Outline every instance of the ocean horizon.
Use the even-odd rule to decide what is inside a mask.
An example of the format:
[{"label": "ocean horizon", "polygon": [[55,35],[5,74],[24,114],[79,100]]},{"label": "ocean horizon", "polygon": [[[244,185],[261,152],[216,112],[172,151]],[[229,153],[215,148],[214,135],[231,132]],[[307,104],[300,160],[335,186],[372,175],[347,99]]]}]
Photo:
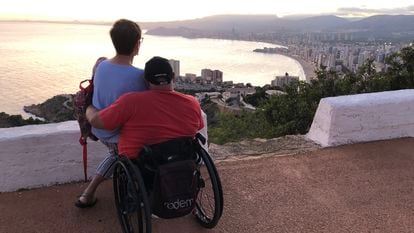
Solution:
[{"label": "ocean horizon", "polygon": [[[110,25],[50,23],[44,22],[0,22],[0,55],[3,61],[0,65],[0,84],[3,88],[3,92],[0,98],[0,112],[5,112],[9,114],[21,114],[25,117],[31,116],[23,111],[23,106],[41,103],[57,94],[73,94],[78,90],[79,82],[91,77],[91,69],[96,59],[101,56],[112,57],[115,53],[109,35]],[[223,80],[238,83],[250,83],[255,86],[262,86],[270,83],[276,75],[283,75],[287,72],[291,75],[299,76],[301,80],[305,80],[305,73],[299,61],[284,55],[255,53],[253,49],[267,47],[276,47],[277,45],[259,42],[215,39],[191,39],[180,37],[163,37],[144,34],[144,40],[139,53],[134,59],[134,65],[142,68],[147,60],[154,56],[159,56],[180,61],[180,76],[186,73],[201,74],[201,68],[216,69],[223,71]]]}]

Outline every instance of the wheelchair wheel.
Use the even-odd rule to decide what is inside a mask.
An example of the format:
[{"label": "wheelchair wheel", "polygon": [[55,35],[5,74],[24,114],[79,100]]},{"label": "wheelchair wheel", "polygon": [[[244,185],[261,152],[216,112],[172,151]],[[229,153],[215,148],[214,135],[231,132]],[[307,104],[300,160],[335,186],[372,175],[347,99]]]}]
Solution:
[{"label": "wheelchair wheel", "polygon": [[198,194],[196,202],[195,215],[197,219],[202,226],[206,228],[214,228],[217,224],[222,214],[223,208],[223,195],[221,183],[218,173],[212,159],[208,153],[202,148],[199,154],[202,160],[199,168],[202,186]]},{"label": "wheelchair wheel", "polygon": [[133,233],[137,232],[142,233],[151,233],[151,214],[149,202],[143,179],[139,170],[128,158],[120,158],[117,162],[115,166],[113,178],[113,184],[115,201],[118,217],[124,233]]}]

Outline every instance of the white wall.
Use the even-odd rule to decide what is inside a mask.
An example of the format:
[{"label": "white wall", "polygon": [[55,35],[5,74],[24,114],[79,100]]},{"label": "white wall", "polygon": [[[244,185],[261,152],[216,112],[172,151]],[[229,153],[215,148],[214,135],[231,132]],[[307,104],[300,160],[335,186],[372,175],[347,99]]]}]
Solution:
[{"label": "white wall", "polygon": [[[58,183],[64,183],[83,180],[83,171],[82,148],[78,142],[80,134],[78,125],[76,121],[70,121],[55,124],[35,125],[0,129],[0,192],[6,192],[13,191],[23,188],[32,188],[50,185]],[[96,167],[105,156],[106,150],[105,146],[98,142],[91,142],[88,140],[88,175],[92,176],[95,171]]]},{"label": "white wall", "polygon": [[306,137],[325,147],[361,142],[371,141],[414,136],[414,89],[403,90],[344,96],[324,98],[320,102],[310,130]]},{"label": "white wall", "polygon": [[[6,192],[15,191],[22,188],[33,188],[77,181],[81,181],[84,179],[83,166],[83,148],[79,143],[80,132],[77,121],[69,121],[60,123],[39,125],[33,125],[10,128],[0,128],[0,192]],[[106,155],[107,151],[106,147],[99,142],[88,140],[88,176],[92,177],[98,165]],[[205,127],[201,132],[207,138],[207,125],[206,116],[203,112]],[[206,143],[205,148],[208,149]]]}]

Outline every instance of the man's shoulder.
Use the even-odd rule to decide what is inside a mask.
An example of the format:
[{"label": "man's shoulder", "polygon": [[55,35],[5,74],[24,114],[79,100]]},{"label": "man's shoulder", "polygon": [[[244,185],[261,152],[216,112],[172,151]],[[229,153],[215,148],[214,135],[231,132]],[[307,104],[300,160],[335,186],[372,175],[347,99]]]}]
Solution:
[{"label": "man's shoulder", "polygon": [[172,93],[183,98],[185,98],[191,100],[195,100],[195,97],[187,94],[182,93],[177,91],[173,91]]},{"label": "man's shoulder", "polygon": [[131,91],[133,92],[129,92],[122,95],[123,98],[129,98],[127,99],[137,98],[141,98],[138,96],[143,96],[143,93],[147,92],[145,91]]},{"label": "man's shoulder", "polygon": [[195,97],[191,95],[186,94],[179,92],[174,91],[173,93],[179,98],[183,100],[182,103],[190,103],[191,105],[196,107],[199,108],[199,103]]},{"label": "man's shoulder", "polygon": [[175,91],[167,91],[169,92],[154,90],[149,90],[147,91],[130,93],[130,95],[135,97],[129,97],[132,98],[144,98],[157,99],[164,98],[168,99],[172,101],[189,102],[198,103],[197,99],[195,97]]},{"label": "man's shoulder", "polygon": [[191,96],[193,95],[182,94],[185,95],[185,99],[186,98],[194,104],[196,104],[198,107],[199,103],[197,99],[195,98],[197,97]]}]

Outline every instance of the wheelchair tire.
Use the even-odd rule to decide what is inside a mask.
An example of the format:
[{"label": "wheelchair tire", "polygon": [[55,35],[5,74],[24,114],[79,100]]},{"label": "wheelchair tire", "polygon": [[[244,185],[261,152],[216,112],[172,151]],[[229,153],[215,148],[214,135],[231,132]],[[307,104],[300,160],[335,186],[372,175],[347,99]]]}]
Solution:
[{"label": "wheelchair tire", "polygon": [[121,158],[116,162],[113,177],[113,185],[115,201],[118,217],[124,233],[151,233],[151,212],[148,197],[142,176],[138,168],[127,158]]},{"label": "wheelchair tire", "polygon": [[220,179],[216,168],[209,154],[202,148],[199,154],[203,162],[200,165],[200,175],[203,182],[205,186],[199,190],[198,196],[196,201],[195,216],[200,224],[202,226],[210,229],[215,227],[218,223],[223,211],[223,193]]}]

